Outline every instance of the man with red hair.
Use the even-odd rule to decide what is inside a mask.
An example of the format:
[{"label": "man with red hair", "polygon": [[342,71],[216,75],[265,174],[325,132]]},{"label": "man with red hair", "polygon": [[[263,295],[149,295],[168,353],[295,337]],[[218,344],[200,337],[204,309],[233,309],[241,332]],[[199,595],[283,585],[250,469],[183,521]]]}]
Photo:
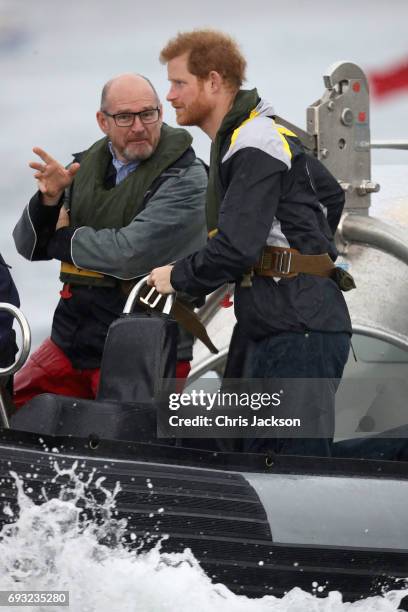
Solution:
[{"label": "man with red hair", "polygon": [[332,277],[337,254],[333,238],[344,204],[344,195],[336,180],[317,160],[306,155],[296,135],[277,123],[272,106],[258,95],[257,90],[242,90],[246,63],[237,45],[228,35],[210,30],[199,30],[180,34],[163,47],[160,60],[167,65],[170,88],[167,98],[175,109],[178,124],[199,126],[212,140],[210,172],[206,206],[210,241],[201,250],[170,265],[152,270],[149,281],[162,294],[183,290],[201,297],[225,283],[235,283],[235,311],[238,323],[230,349],[228,372],[236,377],[237,371],[231,364],[239,359],[236,348],[243,340],[251,347],[249,367],[241,373],[250,378],[327,379],[326,391],[318,402],[299,381],[299,406],[293,407],[302,418],[314,422],[314,439],[254,439],[244,441],[243,450],[306,454],[329,455],[334,426],[334,395],[349,353],[351,325],[346,305],[338,285]]}]

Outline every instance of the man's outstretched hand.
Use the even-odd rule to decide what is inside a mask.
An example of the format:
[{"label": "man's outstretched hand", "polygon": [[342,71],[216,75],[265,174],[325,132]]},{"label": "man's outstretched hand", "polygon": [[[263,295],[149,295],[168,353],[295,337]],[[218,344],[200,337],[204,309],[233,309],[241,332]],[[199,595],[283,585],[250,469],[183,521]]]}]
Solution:
[{"label": "man's outstretched hand", "polygon": [[57,205],[64,191],[72,182],[75,175],[79,169],[81,164],[74,162],[67,169],[45,151],[38,147],[34,147],[33,152],[40,157],[43,163],[35,161],[29,163],[29,166],[37,172],[33,175],[37,179],[38,187],[42,195],[43,204],[50,206]]}]

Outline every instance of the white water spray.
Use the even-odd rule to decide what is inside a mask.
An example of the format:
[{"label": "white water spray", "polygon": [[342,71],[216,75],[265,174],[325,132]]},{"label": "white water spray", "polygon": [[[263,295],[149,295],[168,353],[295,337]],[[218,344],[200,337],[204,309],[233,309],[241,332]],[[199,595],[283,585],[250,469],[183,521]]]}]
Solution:
[{"label": "white water spray", "polygon": [[[54,482],[59,485],[58,497],[48,499],[46,490],[42,490],[41,503],[35,503],[24,488],[24,479],[11,471],[17,490],[19,511],[16,517],[12,508],[6,504],[3,510],[12,522],[4,526],[0,534],[0,588],[4,590],[26,591],[37,590],[68,590],[70,594],[70,607],[29,607],[37,612],[67,611],[72,612],[206,612],[355,612],[389,612],[397,610],[400,601],[408,591],[392,591],[381,597],[375,597],[353,603],[343,603],[340,593],[332,592],[324,598],[317,598],[297,588],[293,589],[281,600],[271,596],[255,599],[235,595],[222,584],[213,585],[189,549],[182,553],[164,554],[160,548],[160,541],[148,552],[135,549],[130,550],[124,541],[127,520],[115,518],[115,499],[121,488],[118,482],[112,492],[103,486],[104,477],[96,479],[93,470],[86,479],[78,470],[78,461],[70,469],[60,469],[56,463]],[[152,490],[153,484],[147,480],[147,489]],[[135,534],[129,534],[131,541],[137,540]],[[316,583],[316,591],[322,590]]]}]

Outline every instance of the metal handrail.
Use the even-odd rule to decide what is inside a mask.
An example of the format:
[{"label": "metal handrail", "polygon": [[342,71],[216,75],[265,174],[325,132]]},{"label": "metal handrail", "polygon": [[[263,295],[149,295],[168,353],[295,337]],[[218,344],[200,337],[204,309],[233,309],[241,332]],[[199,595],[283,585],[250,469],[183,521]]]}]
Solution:
[{"label": "metal handrail", "polygon": [[216,372],[218,366],[222,365],[223,369],[224,369],[229,348],[228,346],[220,350],[218,354],[211,354],[204,360],[190,371],[187,381],[188,385],[194,382],[204,374],[211,370],[215,370]]},{"label": "metal handrail", "polygon": [[[123,310],[123,314],[131,314],[140,291],[143,286],[147,284],[147,280],[150,276],[145,276],[133,287],[129,295]],[[151,287],[149,293],[144,297],[139,299],[142,303],[153,310],[163,296],[156,291],[155,287]],[[171,294],[166,297],[166,301],[162,311],[163,314],[169,314],[175,301],[175,294]]]},{"label": "metal handrail", "polygon": [[404,262],[408,265],[408,238],[406,234],[406,230],[392,225],[374,217],[363,216],[356,214],[345,214],[342,218],[338,230],[339,234],[344,242],[354,242],[367,244],[372,247],[380,249],[390,254]]},{"label": "metal handrail", "polygon": [[408,140],[401,140],[396,139],[392,140],[377,140],[371,141],[370,146],[371,149],[383,149],[404,150],[408,150]]},{"label": "metal handrail", "polygon": [[0,376],[4,377],[13,375],[16,372],[23,366],[29,354],[31,346],[31,332],[30,327],[23,313],[15,306],[11,304],[0,302],[0,310],[5,310],[14,316],[19,324],[22,336],[22,343],[19,351],[13,364],[5,368],[0,368]]}]

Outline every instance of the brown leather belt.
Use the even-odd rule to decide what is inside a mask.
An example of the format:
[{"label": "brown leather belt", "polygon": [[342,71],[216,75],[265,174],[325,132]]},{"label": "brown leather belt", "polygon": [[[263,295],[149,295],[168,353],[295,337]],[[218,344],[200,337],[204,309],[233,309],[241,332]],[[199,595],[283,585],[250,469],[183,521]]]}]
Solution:
[{"label": "brown leather belt", "polygon": [[300,273],[304,273],[326,277],[330,277],[335,269],[335,265],[327,253],[316,255],[307,255],[301,254],[298,250],[291,248],[266,246],[263,250],[259,261],[254,267],[254,273],[263,276],[289,278],[295,277]]}]

